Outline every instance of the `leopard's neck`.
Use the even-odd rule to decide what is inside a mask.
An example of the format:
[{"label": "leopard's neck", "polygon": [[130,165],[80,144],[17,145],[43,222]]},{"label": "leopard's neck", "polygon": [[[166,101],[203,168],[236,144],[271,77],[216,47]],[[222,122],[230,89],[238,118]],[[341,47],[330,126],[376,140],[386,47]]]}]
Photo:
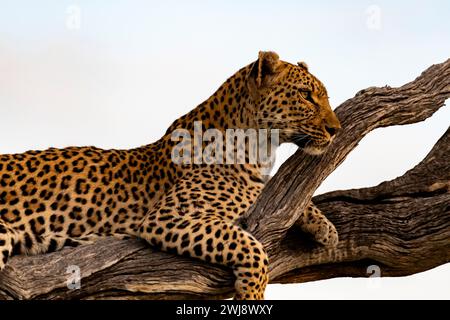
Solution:
[{"label": "leopard's neck", "polygon": [[[249,134],[256,133],[257,145],[262,138],[270,139],[270,131],[260,131],[255,120],[254,109],[255,111],[254,103],[245,86],[245,81],[249,67],[245,67],[239,71],[220,86],[216,92],[210,97],[193,110],[176,120],[168,129],[163,137],[157,143],[172,150],[179,143],[180,139],[174,141],[174,133],[182,131],[191,137],[191,143],[195,145],[194,141],[200,133],[204,139],[208,130],[210,134],[212,132],[208,129],[214,129],[220,132],[223,139],[223,162],[221,163],[229,166],[237,165],[243,167],[254,175],[264,180],[269,173],[275,160],[274,156],[270,161],[261,164],[260,157],[254,161],[255,155],[252,151],[248,142],[244,143],[245,147],[243,156],[238,157],[236,153],[240,146],[234,142],[233,149],[235,162],[230,163],[226,157],[227,153],[226,146],[227,140],[230,136],[230,129],[233,129],[236,135],[238,133],[237,129],[241,129],[240,133]],[[191,164],[199,164],[208,159],[195,159],[194,150],[193,148]],[[202,152],[211,143],[211,139],[207,141],[202,140]],[[170,157],[166,161],[171,161],[172,152],[160,156]],[[275,154],[275,150],[273,149],[265,155]],[[196,155],[201,158],[203,155]]]},{"label": "leopard's neck", "polygon": [[197,107],[175,121],[167,130],[165,136],[171,135],[174,130],[179,129],[185,129],[193,131],[194,122],[201,122],[205,129],[213,128],[222,131],[225,135],[225,130],[238,128],[243,129],[252,128],[256,129],[257,125],[254,121],[254,117],[251,113],[251,108],[253,107],[253,103],[245,87],[245,80],[247,72],[247,67],[240,70],[219,87],[215,93]]}]

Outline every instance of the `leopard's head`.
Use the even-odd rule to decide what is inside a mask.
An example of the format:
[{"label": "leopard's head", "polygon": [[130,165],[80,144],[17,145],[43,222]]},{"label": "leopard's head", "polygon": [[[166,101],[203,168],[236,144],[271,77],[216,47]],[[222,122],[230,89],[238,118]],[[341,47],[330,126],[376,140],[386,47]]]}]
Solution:
[{"label": "leopard's head", "polygon": [[307,153],[316,155],[324,152],[333,140],[337,132],[341,128],[339,120],[331,108],[325,87],[316,77],[309,72],[306,64],[302,62],[295,65],[280,60],[278,55],[273,52],[260,52],[258,60],[248,67],[247,87],[254,104],[252,115],[258,128],[279,129],[280,142],[293,142]]}]

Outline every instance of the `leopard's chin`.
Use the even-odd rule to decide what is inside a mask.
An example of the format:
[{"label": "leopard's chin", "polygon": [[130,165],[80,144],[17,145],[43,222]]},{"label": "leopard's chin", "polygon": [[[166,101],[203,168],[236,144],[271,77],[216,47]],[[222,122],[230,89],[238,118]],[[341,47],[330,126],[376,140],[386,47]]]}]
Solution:
[{"label": "leopard's chin", "polygon": [[324,153],[328,148],[334,140],[334,136],[329,137],[328,139],[324,138],[316,138],[309,135],[301,133],[302,134],[297,134],[291,137],[291,142],[298,146],[301,150],[307,154],[312,155],[320,155]]},{"label": "leopard's chin", "polygon": [[323,144],[316,144],[312,141],[309,142],[311,143],[307,143],[302,149],[306,154],[313,155],[315,156],[320,155],[326,152],[331,143],[333,139],[330,139],[330,140]]},{"label": "leopard's chin", "polygon": [[302,148],[303,152],[310,155],[314,155],[314,156],[323,154],[327,149],[327,147],[323,147],[309,146],[304,147],[306,148]]},{"label": "leopard's chin", "polygon": [[304,135],[297,139],[293,139],[293,143],[297,145],[301,150],[307,154],[312,155],[320,155],[324,153],[327,149],[331,141],[327,143],[323,144],[318,144],[308,136]]}]

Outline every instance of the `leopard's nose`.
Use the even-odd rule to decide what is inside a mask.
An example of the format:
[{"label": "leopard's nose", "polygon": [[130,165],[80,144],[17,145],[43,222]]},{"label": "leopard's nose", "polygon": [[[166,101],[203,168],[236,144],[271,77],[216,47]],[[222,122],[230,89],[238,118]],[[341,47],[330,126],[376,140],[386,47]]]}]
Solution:
[{"label": "leopard's nose", "polygon": [[334,127],[325,126],[325,130],[329,133],[331,137],[335,136],[337,132],[338,128]]},{"label": "leopard's nose", "polygon": [[331,111],[327,116],[325,119],[324,123],[325,129],[329,134],[332,137],[334,137],[338,131],[340,128],[341,130],[341,125],[339,120],[333,111]]}]

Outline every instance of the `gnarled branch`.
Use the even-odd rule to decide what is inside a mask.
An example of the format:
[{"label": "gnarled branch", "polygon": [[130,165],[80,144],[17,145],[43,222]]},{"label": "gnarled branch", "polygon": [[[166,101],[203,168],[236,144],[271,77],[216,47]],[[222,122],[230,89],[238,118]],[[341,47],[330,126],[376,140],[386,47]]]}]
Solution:
[{"label": "gnarled branch", "polygon": [[[399,88],[367,88],[342,104],[336,111],[343,127],[329,151],[322,156],[314,157],[298,152],[287,161],[270,181],[255,204],[241,221],[265,246],[269,253],[271,282],[303,282],[341,276],[367,276],[367,265],[376,264],[381,268],[381,275],[398,276],[416,273],[450,261],[450,128],[421,163],[401,177],[375,187],[327,193],[313,198],[317,206],[322,209],[336,226],[340,235],[340,243],[336,249],[327,249],[318,245],[292,226],[318,186],[345,158],[365,135],[375,128],[419,122],[429,117],[442,106],[450,95],[450,60],[429,68],[413,81]],[[180,298],[229,298],[233,291],[233,277],[230,270],[198,261],[155,251],[140,240],[127,240],[103,239],[91,245],[65,249],[51,254],[26,257],[22,256],[14,257],[0,275],[0,299],[63,299],[98,298],[157,299]],[[66,273],[68,266],[77,265],[81,272],[81,289],[68,289],[67,284],[73,275]]]}]

